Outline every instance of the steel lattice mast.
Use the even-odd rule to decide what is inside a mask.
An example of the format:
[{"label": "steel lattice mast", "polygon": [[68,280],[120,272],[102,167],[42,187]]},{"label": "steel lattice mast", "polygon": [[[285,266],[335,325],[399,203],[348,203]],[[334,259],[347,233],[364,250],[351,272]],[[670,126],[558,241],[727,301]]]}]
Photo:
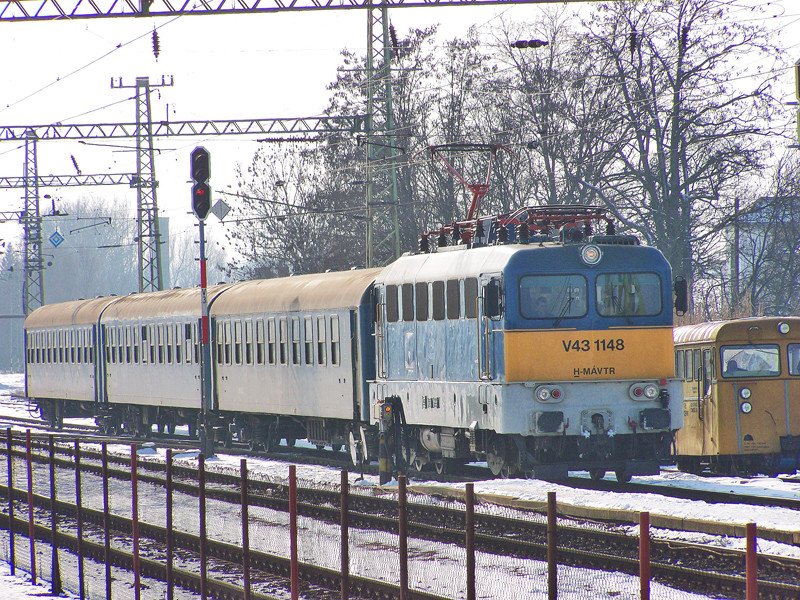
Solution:
[{"label": "steel lattice mast", "polygon": [[27,315],[35,309],[44,304],[44,294],[42,260],[42,221],[39,213],[38,184],[38,171],[36,145],[37,139],[35,130],[26,131],[24,175],[25,181],[25,206],[21,218],[23,223],[25,240],[24,263],[25,280],[23,286],[23,314]]}]

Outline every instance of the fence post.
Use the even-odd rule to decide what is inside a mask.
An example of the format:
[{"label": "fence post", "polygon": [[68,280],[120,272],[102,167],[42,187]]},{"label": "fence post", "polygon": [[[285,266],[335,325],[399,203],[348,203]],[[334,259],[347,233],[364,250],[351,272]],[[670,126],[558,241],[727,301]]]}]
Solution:
[{"label": "fence post", "polygon": [[398,478],[398,523],[399,545],[400,573],[400,600],[407,600],[408,596],[408,560],[407,537],[407,505],[406,482],[406,476],[400,475]]},{"label": "fence post", "polygon": [[756,546],[757,538],[756,523],[747,523],[746,528],[746,600],[758,600],[757,575],[757,550]]},{"label": "fence post", "polygon": [[466,538],[465,542],[466,558],[467,582],[467,600],[475,600],[476,596],[475,563],[475,554],[474,531],[475,520],[474,513],[474,483],[466,483],[465,494],[465,520]]},{"label": "fence post", "polygon": [[103,489],[103,510],[104,546],[105,578],[106,594],[106,598],[111,599],[112,595],[111,553],[110,536],[110,500],[109,485],[108,462],[107,443],[102,443],[102,467]]},{"label": "fence post", "polygon": [[13,472],[13,456],[12,458],[13,447],[12,430],[9,426],[7,429],[7,467],[8,489],[9,522],[10,538],[10,572],[12,576],[15,575],[15,530]]},{"label": "fence post", "polygon": [[131,480],[132,533],[133,541],[134,592],[135,600],[140,600],[141,594],[139,545],[139,526],[138,503],[138,464],[135,444],[131,444],[130,448]]},{"label": "fence post", "polygon": [[290,465],[289,470],[289,488],[290,532],[290,571],[291,593],[291,600],[298,600],[299,596],[298,546],[297,515],[296,465]]},{"label": "fence post", "polygon": [[341,534],[341,600],[349,600],[349,483],[347,470],[341,470],[341,503],[340,512]]},{"label": "fence post", "polygon": [[29,428],[26,432],[26,448],[28,491],[28,511],[29,515],[28,526],[28,533],[30,545],[30,560],[32,583],[36,585],[36,566],[35,543],[35,530],[33,496],[33,472],[32,463],[31,432]]},{"label": "fence post", "polygon": [[167,589],[167,600],[173,600],[174,596],[173,550],[174,546],[173,535],[173,449],[167,449],[166,464],[166,567]]},{"label": "fence post", "polygon": [[248,476],[247,465],[246,459],[241,459],[241,504],[242,526],[243,566],[244,588],[244,600],[250,600],[251,596],[250,565],[249,524],[248,497],[248,484],[247,480]]},{"label": "fence post", "polygon": [[57,535],[57,506],[56,508],[57,496],[55,470],[55,458],[54,435],[50,434],[48,439],[49,453],[50,486],[51,506],[51,570],[51,594],[57,596],[61,594],[62,590],[62,586],[58,554]]},{"label": "fence post", "polygon": [[201,600],[206,600],[208,596],[207,583],[207,558],[206,551],[207,547],[206,540],[207,535],[206,524],[206,500],[205,477],[205,456],[201,452],[198,457],[198,475],[200,531],[201,595]]},{"label": "fence post", "polygon": [[548,600],[557,600],[557,517],[556,492],[547,492],[547,551],[548,573]]},{"label": "fence post", "polygon": [[641,600],[650,600],[650,581],[651,577],[650,566],[650,534],[649,530],[650,524],[650,512],[639,512],[639,523],[640,527],[639,536],[640,586],[640,596]]},{"label": "fence post", "polygon": [[82,600],[85,598],[84,583],[85,583],[84,574],[83,534],[81,468],[81,459],[79,441],[75,439],[74,446],[75,474],[76,500],[76,524],[78,559],[79,598]]}]

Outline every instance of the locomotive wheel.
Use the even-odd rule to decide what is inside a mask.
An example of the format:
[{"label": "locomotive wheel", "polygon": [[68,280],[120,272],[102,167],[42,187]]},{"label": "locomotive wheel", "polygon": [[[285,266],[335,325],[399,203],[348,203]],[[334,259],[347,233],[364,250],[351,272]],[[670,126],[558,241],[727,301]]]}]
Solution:
[{"label": "locomotive wheel", "polygon": [[605,475],[605,470],[601,469],[589,469],[589,474],[591,479],[595,481],[598,481],[603,479]]},{"label": "locomotive wheel", "polygon": [[413,465],[413,469],[418,472],[422,472],[422,471],[427,463],[420,457],[417,457],[414,461]]},{"label": "locomotive wheel", "polygon": [[487,453],[487,463],[491,472],[495,476],[500,476],[507,463],[507,454],[505,440],[497,436],[490,441]]},{"label": "locomotive wheel", "polygon": [[631,475],[624,469],[619,469],[615,470],[615,475],[618,483],[628,483],[631,479]]},{"label": "locomotive wheel", "polygon": [[436,459],[432,463],[437,474],[440,475],[444,474],[446,471],[446,464],[444,459]]},{"label": "locomotive wheel", "polygon": [[296,442],[296,438],[292,437],[287,437],[286,439],[285,437],[286,445],[286,446],[291,448],[295,446]]}]

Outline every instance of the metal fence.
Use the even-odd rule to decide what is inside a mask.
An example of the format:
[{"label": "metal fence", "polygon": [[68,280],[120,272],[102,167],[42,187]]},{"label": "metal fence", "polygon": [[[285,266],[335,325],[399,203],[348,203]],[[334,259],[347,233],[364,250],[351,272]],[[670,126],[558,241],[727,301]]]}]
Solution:
[{"label": "metal fence", "polygon": [[[650,600],[691,600],[702,597],[651,581],[649,515],[641,513],[637,557],[603,569],[604,552],[572,548],[572,541],[580,530],[597,526],[558,516],[555,493],[548,494],[547,512],[538,513],[476,502],[472,484],[466,484],[463,501],[412,493],[401,476],[396,488],[352,485],[344,471],[338,484],[296,479],[296,467],[290,465],[287,479],[248,474],[246,460],[241,460],[239,479],[221,479],[208,472],[201,454],[193,476],[175,473],[175,460],[171,452],[157,476],[142,468],[135,446],[130,446],[130,470],[110,473],[108,448],[103,444],[101,458],[87,458],[79,445],[57,445],[50,435],[45,455],[34,457],[30,432],[26,434],[24,450],[15,449],[22,441],[7,430],[4,461],[0,463],[0,557],[35,581],[47,583],[55,594],[65,589],[80,598],[117,600],[214,598],[259,599],[399,598],[403,600],[477,599],[481,598],[571,600],[601,597]],[[756,600],[755,526],[748,527],[747,599]],[[381,514],[362,512],[358,507],[383,495]],[[503,536],[490,531],[499,521]],[[580,567],[587,560],[597,568]]]}]

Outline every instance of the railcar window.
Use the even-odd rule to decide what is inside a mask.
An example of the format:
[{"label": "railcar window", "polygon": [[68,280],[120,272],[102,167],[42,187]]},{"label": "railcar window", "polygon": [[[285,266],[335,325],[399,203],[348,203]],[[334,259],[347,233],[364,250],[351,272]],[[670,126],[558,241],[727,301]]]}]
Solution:
[{"label": "railcar window", "polygon": [[75,331],[68,331],[69,341],[70,361],[73,365],[76,363],[75,348]]},{"label": "railcar window", "polygon": [[245,363],[249,365],[253,364],[253,325],[252,321],[245,321]]},{"label": "railcar window", "polygon": [[106,353],[106,362],[113,364],[115,361],[115,353],[113,350],[113,341],[114,331],[111,327],[106,330],[106,341],[105,345]]},{"label": "railcar window", "polygon": [[757,345],[738,345],[722,346],[720,350],[722,377],[728,378],[767,377],[781,375],[779,346],[772,344],[759,344]]},{"label": "railcar window", "polygon": [[300,326],[298,317],[292,317],[291,325],[292,341],[292,363],[295,365],[299,365],[301,361],[300,354]]},{"label": "railcar window", "polygon": [[326,365],[326,324],[324,316],[317,316],[317,363],[320,365]]},{"label": "railcar window", "polygon": [[234,362],[238,365],[242,363],[242,324],[239,320],[234,323]]},{"label": "railcar window", "polygon": [[285,317],[281,317],[279,324],[280,346],[279,352],[280,356],[280,365],[286,365],[288,361],[288,340],[287,321]]},{"label": "railcar window", "polygon": [[339,319],[337,314],[330,317],[331,333],[331,365],[339,365],[340,363]]},{"label": "railcar window", "polygon": [[610,273],[597,275],[596,284],[596,300],[598,313],[603,316],[644,316],[660,314],[662,309],[661,302],[661,286],[659,277],[654,273]]},{"label": "railcar window", "polygon": [[172,325],[166,325],[164,343],[165,343],[165,347],[166,363],[170,365],[173,361],[173,329]]},{"label": "railcar window", "polygon": [[272,365],[276,364],[276,342],[275,319],[271,317],[268,321],[268,363]]},{"label": "railcar window", "polygon": [[265,346],[264,321],[258,320],[256,323],[256,360],[258,365],[263,365],[265,361],[265,354],[264,350]]},{"label": "railcar window", "polygon": [[419,321],[424,321],[428,320],[429,307],[428,294],[428,282],[419,282],[415,284],[416,302],[416,319]]},{"label": "railcar window", "polygon": [[434,320],[443,320],[445,317],[445,286],[443,281],[434,281],[432,284],[432,315]]},{"label": "railcar window", "polygon": [[447,313],[447,319],[459,319],[461,315],[460,304],[460,282],[456,279],[452,279],[446,281]]},{"label": "railcar window", "polygon": [[414,320],[414,309],[413,286],[411,283],[406,283],[402,285],[402,315],[403,321],[409,322]]},{"label": "railcar window", "polygon": [[183,325],[184,333],[184,353],[185,361],[188,365],[192,363],[193,346],[192,323],[187,323]]},{"label": "railcar window", "polygon": [[526,319],[557,319],[583,317],[587,312],[587,281],[582,275],[571,275],[529,275],[521,277],[519,285],[519,296],[520,314]]},{"label": "railcar window", "polygon": [[226,365],[230,365],[232,362],[232,341],[231,322],[227,320],[224,324],[224,356]]},{"label": "railcar window", "polygon": [[183,361],[183,337],[182,339],[183,328],[181,324],[175,324],[175,360],[176,364],[181,364]]},{"label": "railcar window", "polygon": [[148,364],[148,331],[147,326],[141,326],[141,359],[143,364]]},{"label": "railcar window", "polygon": [[53,360],[53,352],[52,348],[53,346],[52,342],[53,340],[51,332],[47,332],[47,362],[52,364]]},{"label": "railcar window", "polygon": [[132,339],[131,328],[126,326],[125,331],[125,353],[126,363],[131,364],[132,362],[132,351],[131,353]]},{"label": "railcar window", "polygon": [[694,373],[693,352],[690,350],[686,350],[685,355],[685,380],[690,381],[694,380]]},{"label": "railcar window", "polygon": [[703,392],[707,396],[710,392],[713,375],[713,355],[711,349],[704,349],[703,352],[703,364],[702,362],[704,388]]},{"label": "railcar window", "polygon": [[788,344],[787,350],[789,369],[790,374],[794,376],[800,375],[800,344]]},{"label": "railcar window", "polygon": [[217,364],[224,364],[224,325],[221,321],[216,324],[216,336],[217,358]]},{"label": "railcar window", "polygon": [[63,330],[58,332],[59,352],[59,363],[64,363],[64,334]]},{"label": "railcar window", "polygon": [[702,365],[701,360],[701,349],[697,349],[693,351],[694,374],[693,375],[694,379],[699,381],[701,377],[700,369]]},{"label": "railcar window", "polygon": [[194,322],[191,327],[192,327],[192,338],[194,342],[193,346],[194,352],[194,363],[199,365],[200,361],[200,356],[201,336],[198,335],[198,325]]},{"label": "railcar window", "polygon": [[156,326],[152,325],[148,325],[149,337],[149,345],[150,363],[155,365],[156,361]]},{"label": "railcar window", "polygon": [[387,322],[396,322],[399,320],[398,299],[398,293],[397,286],[393,285],[387,285],[385,288],[385,300],[386,306]]},{"label": "railcar window", "polygon": [[675,374],[676,378],[683,379],[684,375],[684,350],[678,350],[675,354]]},{"label": "railcar window", "polygon": [[139,363],[140,339],[140,330],[138,326],[134,326],[132,330],[133,361],[135,365]]},{"label": "railcar window", "polygon": [[306,316],[304,319],[304,339],[305,365],[314,365],[314,354],[313,331],[313,321],[311,316]]},{"label": "railcar window", "polygon": [[158,363],[163,364],[165,359],[164,344],[165,340],[164,329],[164,325],[157,325],[157,343]]}]

